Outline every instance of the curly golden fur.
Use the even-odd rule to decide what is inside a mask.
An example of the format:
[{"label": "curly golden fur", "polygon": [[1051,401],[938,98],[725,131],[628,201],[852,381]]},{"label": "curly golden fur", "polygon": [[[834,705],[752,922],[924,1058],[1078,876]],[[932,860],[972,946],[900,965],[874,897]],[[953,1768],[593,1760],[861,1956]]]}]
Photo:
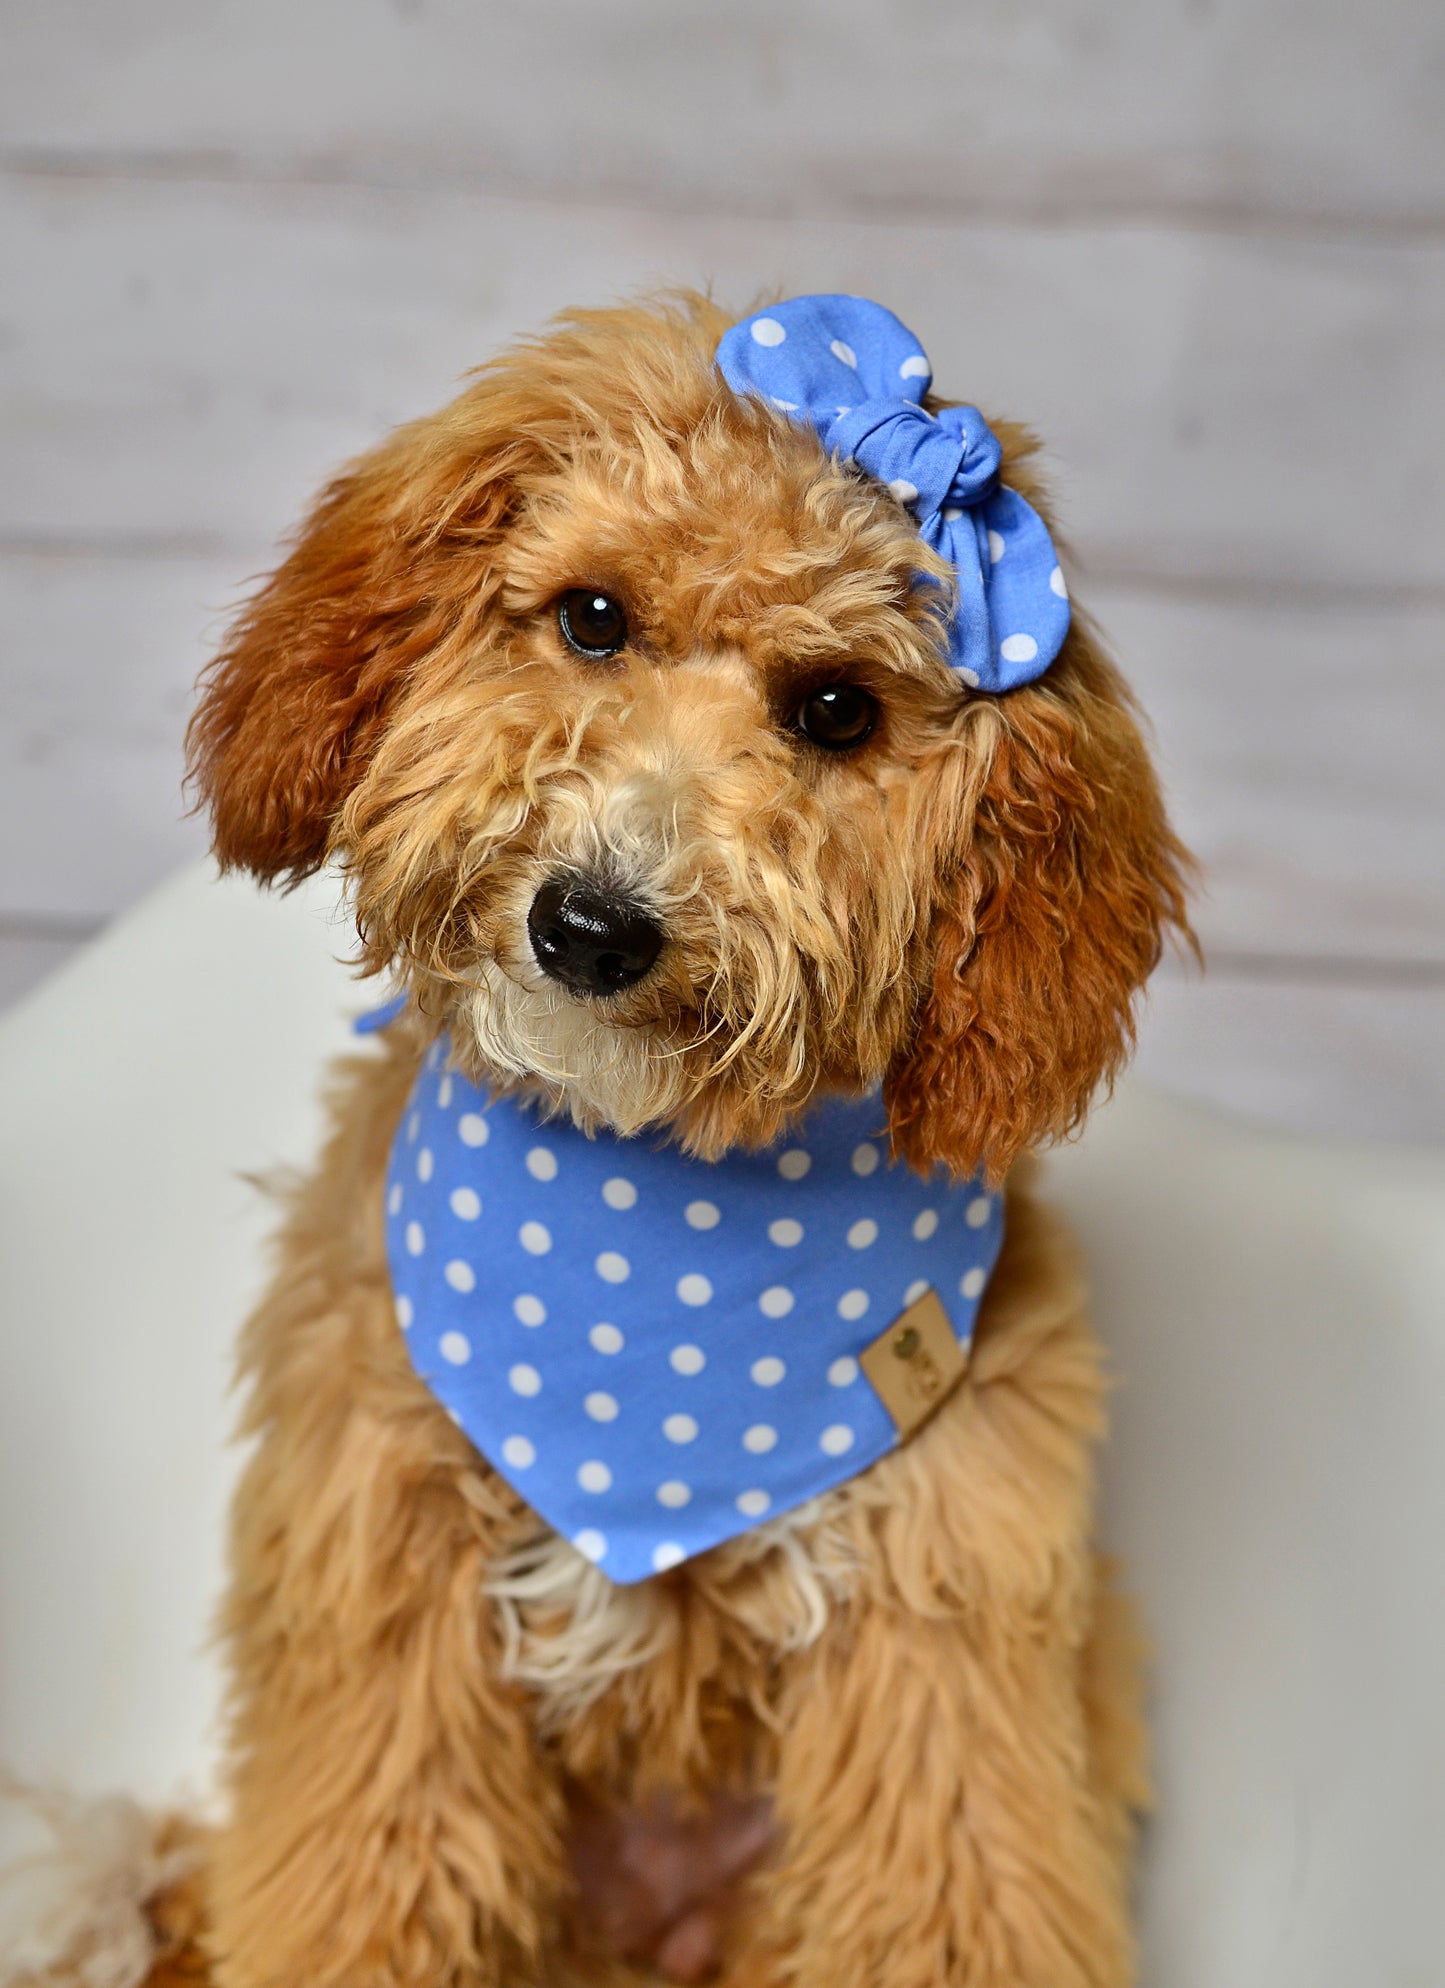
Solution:
[{"label": "curly golden fur", "polygon": [[[644,1978],[589,1929],[569,1857],[569,1813],[766,1795],[774,1831],[710,1959],[740,1988],[1116,1988],[1133,1977],[1127,1899],[1133,1816],[1145,1796],[1135,1640],[1092,1550],[1092,1451],[1101,1430],[1101,1370],[1069,1245],[1027,1190],[1026,1149],[1070,1131],[1129,1049],[1133,998],[1183,914],[1182,865],[1123,687],[1082,615],[1046,676],[1002,698],[971,694],[942,658],[940,578],[902,506],[797,425],[728,391],[711,364],[726,317],[699,298],[576,315],[486,367],[449,409],[400,431],[326,490],[289,557],[241,616],[206,680],[191,745],[220,860],[286,882],[333,858],[345,868],[366,967],[395,972],[414,997],[409,1020],[337,1077],[330,1145],[284,1221],[275,1277],[242,1348],[254,1451],[236,1504],[225,1628],[232,1673],[228,1820],[208,1850],[206,1947],[217,1988],[451,1988]],[[623,1133],[656,1128],[703,1157],[771,1140],[821,1093],[883,1084],[895,1146],[908,1163],[1009,1176],[1008,1243],[984,1305],[969,1379],[921,1434],[836,1493],[634,1589],[616,1589],[536,1519],[413,1375],[394,1319],[381,1234],[386,1152],[419,1056],[443,1027],[468,1076]],[[557,874],[595,876],[644,903],[667,935],[657,966],[628,991],[592,999],[559,988],[531,954],[527,907]],[[792,718],[810,691],[845,677],[877,698],[879,723],[855,753],[830,756],[798,736]],[[624,603],[631,639],[609,662],[574,655],[557,630],[557,598],[585,585]],[[1041,504],[1026,431],[999,421],[1008,482]]]}]

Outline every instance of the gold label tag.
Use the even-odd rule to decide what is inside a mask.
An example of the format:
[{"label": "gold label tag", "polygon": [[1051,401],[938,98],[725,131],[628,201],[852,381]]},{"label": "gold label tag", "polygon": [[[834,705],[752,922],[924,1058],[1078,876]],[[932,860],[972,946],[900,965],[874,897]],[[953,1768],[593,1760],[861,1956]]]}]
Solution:
[{"label": "gold label tag", "polygon": [[931,1287],[895,1319],[859,1356],[864,1373],[892,1419],[901,1440],[909,1438],[948,1397],[967,1371],[970,1349],[959,1341],[940,1299]]}]

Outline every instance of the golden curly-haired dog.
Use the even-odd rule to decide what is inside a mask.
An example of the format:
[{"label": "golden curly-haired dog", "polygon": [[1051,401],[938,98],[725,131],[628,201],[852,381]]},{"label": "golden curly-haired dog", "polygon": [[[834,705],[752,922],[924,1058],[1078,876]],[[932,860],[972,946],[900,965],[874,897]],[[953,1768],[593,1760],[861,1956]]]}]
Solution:
[{"label": "golden curly-haired dog", "polygon": [[[1115,1988],[1133,1975],[1128,1898],[1133,1817],[1147,1796],[1135,1640],[1093,1549],[1092,1468],[1104,1384],[1070,1244],[1030,1195],[1024,1154],[1072,1130],[1130,1046],[1132,1001],[1183,914],[1184,855],[1170,831],[1127,695],[1082,614],[1048,674],[1002,697],[972,694],[947,665],[917,526],[888,490],[826,454],[813,433],[725,386],[712,362],[727,317],[692,297],[577,315],[488,365],[449,409],[405,428],[333,482],[209,670],[190,743],[222,863],[285,882],[342,863],[368,968],[392,970],[413,996],[409,1019],[339,1073],[326,1153],[286,1215],[274,1280],[243,1341],[253,1453],[236,1503],[225,1630],[231,1665],[228,1819],[206,1849],[204,1955],[219,1988],[453,1988],[721,1974],[740,1988]],[[380,1198],[388,1146],[420,1056],[443,1027],[467,1076],[626,1134],[657,1127],[701,1157],[772,1140],[819,1095],[882,1084],[894,1148],[911,1165],[1008,1176],[1008,1234],[965,1382],[918,1436],[839,1489],[652,1580],[621,1588],[545,1528],[413,1374],[391,1307]],[[619,993],[573,992],[542,973],[528,940],[528,908],[558,872],[621,875],[643,893],[667,939],[654,968]],[[864,693],[875,722],[854,751],[818,751],[798,727],[812,700],[842,684]],[[593,662],[563,639],[557,604],[581,588],[625,620],[625,646]],[[1009,485],[1040,504],[1027,432],[999,422]],[[688,1879],[688,1836],[714,1844]]]}]

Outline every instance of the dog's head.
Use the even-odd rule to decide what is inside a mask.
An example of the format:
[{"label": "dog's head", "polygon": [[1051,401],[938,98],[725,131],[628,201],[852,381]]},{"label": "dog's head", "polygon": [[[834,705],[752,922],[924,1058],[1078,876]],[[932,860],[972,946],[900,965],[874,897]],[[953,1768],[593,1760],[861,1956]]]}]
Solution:
[{"label": "dog's head", "polygon": [[[1047,675],[1002,697],[972,693],[944,658],[942,568],[891,491],[826,454],[813,432],[724,384],[712,360],[727,319],[701,299],[578,315],[488,366],[448,409],[399,432],[325,491],[288,558],[242,613],[205,682],[189,743],[222,863],[291,882],[336,857],[347,870],[366,962],[400,972],[475,1078],[541,1091],[584,1123],[667,1128],[702,1155],[771,1138],[818,1092],[883,1084],[895,1143],[913,1161],[1000,1174],[1024,1146],[1068,1132],[1128,1051],[1132,1004],[1171,924],[1183,929],[1182,864],[1125,691],[1081,616]],[[998,423],[1008,484],[1034,500],[1026,432]]]}]

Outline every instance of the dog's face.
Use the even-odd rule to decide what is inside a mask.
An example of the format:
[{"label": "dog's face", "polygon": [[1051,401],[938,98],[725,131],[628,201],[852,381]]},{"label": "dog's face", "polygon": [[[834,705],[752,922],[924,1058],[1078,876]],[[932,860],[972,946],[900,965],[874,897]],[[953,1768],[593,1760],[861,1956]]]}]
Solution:
[{"label": "dog's face", "polygon": [[[301,877],[332,854],[346,864],[367,962],[401,970],[474,1077],[540,1092],[585,1123],[668,1128],[703,1155],[770,1138],[818,1092],[884,1083],[895,1140],[911,1159],[1001,1172],[1024,1144],[1069,1129],[1128,1045],[1131,999],[1157,957],[1164,925],[1180,921],[1179,856],[1121,688],[1079,622],[1045,678],[1002,699],[969,692],[943,659],[946,577],[889,491],[826,457],[813,433],[726,388],[711,363],[726,318],[696,301],[587,315],[493,365],[450,409],[395,436],[326,492],[289,559],[245,611],[210,676],[192,730],[193,764],[214,812],[218,855],[270,879]],[[1030,496],[1026,436],[999,423],[1008,481]]]}]

